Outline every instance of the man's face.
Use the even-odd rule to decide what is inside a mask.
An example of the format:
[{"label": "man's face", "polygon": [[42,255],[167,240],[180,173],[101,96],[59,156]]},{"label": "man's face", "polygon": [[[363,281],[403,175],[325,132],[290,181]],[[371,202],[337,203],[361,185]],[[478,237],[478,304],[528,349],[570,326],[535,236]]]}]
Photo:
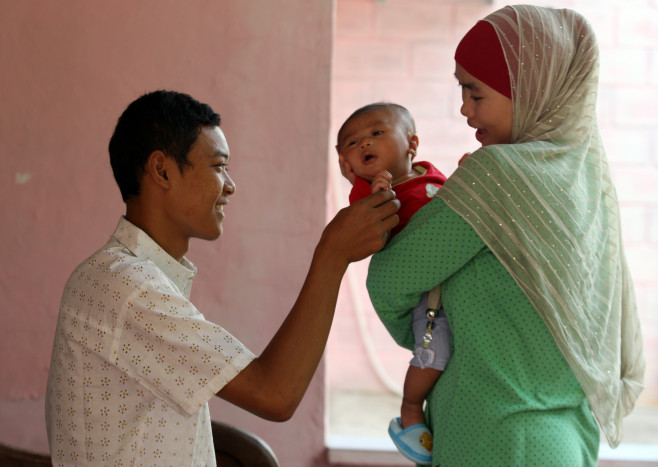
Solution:
[{"label": "man's face", "polygon": [[167,211],[170,221],[170,226],[173,234],[186,241],[192,238],[211,240],[218,238],[222,233],[222,223],[225,217],[224,208],[229,202],[228,196],[235,192],[236,188],[226,169],[230,157],[228,145],[225,136],[219,127],[214,127],[203,127],[188,155],[189,165],[185,167],[183,172],[178,172],[172,175],[172,191],[170,201],[170,207]]}]

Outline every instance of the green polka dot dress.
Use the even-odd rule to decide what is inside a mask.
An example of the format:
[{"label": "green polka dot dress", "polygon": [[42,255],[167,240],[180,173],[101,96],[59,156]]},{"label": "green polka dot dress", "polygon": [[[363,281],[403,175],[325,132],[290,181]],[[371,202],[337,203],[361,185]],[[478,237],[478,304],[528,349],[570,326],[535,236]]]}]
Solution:
[{"label": "green polka dot dress", "polygon": [[413,347],[410,313],[422,293],[441,283],[443,305],[450,321],[452,356],[445,371],[428,397],[427,416],[434,435],[434,464],[443,466],[595,466],[598,459],[599,431],[588,402],[576,378],[560,352],[545,324],[511,276],[470,226],[440,199],[435,199],[416,213],[406,228],[393,239],[386,249],[375,255],[371,261],[367,283],[372,302],[382,321],[397,343],[409,349]]}]

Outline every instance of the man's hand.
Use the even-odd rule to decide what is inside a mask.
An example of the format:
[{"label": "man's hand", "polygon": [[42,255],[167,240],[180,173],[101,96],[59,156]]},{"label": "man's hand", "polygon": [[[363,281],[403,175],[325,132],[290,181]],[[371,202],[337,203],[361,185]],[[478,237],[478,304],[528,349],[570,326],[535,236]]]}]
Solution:
[{"label": "man's hand", "polygon": [[346,261],[346,265],[352,262],[361,260],[380,250],[385,245],[388,238],[388,232],[400,222],[396,213],[401,205],[391,189],[373,194],[354,203],[350,206],[342,209],[326,227],[317,250],[327,250],[334,260],[340,259]]}]

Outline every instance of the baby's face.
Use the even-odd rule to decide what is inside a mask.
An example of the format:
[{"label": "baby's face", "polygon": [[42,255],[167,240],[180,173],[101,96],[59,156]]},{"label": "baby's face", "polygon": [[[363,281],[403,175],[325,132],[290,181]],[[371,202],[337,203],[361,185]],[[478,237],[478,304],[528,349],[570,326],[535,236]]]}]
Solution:
[{"label": "baby's face", "polygon": [[396,178],[407,174],[411,169],[410,142],[414,135],[409,133],[403,121],[395,111],[387,108],[380,108],[359,114],[346,123],[339,135],[336,148],[339,154],[343,155],[356,175],[370,182],[381,170],[386,170]]}]

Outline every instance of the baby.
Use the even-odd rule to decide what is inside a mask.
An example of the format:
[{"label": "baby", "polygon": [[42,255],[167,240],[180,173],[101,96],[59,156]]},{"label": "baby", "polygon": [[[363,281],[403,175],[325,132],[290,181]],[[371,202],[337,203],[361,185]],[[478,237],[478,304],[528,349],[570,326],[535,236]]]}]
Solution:
[{"label": "baby", "polygon": [[[415,213],[433,198],[447,178],[429,162],[414,162],[419,142],[413,118],[408,110],[399,104],[380,102],[362,107],[350,115],[339,130],[336,148],[342,173],[353,185],[349,198],[352,203],[377,191],[393,189],[402,205],[398,213],[400,220],[398,226],[391,231],[391,238],[400,232]],[[414,310],[412,326],[415,339],[414,357],[411,361],[405,378],[400,417],[392,420],[389,426],[389,433],[395,444],[403,455],[418,464],[431,464],[432,434],[426,425],[423,409],[425,398],[445,368],[450,356],[450,332],[445,312],[439,308],[439,286],[431,292],[425,294]]]}]

